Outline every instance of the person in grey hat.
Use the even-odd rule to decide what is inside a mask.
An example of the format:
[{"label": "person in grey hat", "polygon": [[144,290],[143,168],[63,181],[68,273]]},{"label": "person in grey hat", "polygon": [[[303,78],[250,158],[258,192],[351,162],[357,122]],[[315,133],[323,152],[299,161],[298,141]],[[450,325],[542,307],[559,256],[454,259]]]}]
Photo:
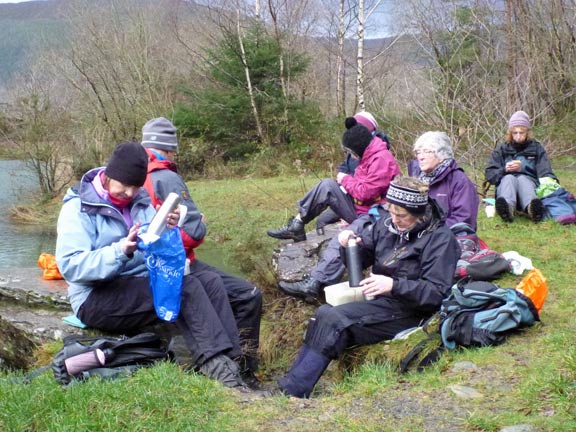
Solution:
[{"label": "person in grey hat", "polygon": [[510,118],[505,142],[499,145],[492,153],[485,171],[486,181],[496,186],[496,211],[503,221],[512,222],[517,211],[527,213],[533,222],[541,222],[545,215],[545,209],[543,204],[536,194],[536,189],[539,184],[539,178],[550,177],[557,180],[552,168],[545,149],[540,143],[533,138],[532,127],[528,114],[523,111],[517,111]]},{"label": "person in grey hat", "polygon": [[[137,235],[142,224],[149,223],[156,214],[147,192],[142,187],[147,179],[148,155],[139,142],[126,142],[118,145],[112,154],[106,167],[95,168],[87,172],[78,184],[67,191],[57,224],[56,258],[59,270],[68,284],[68,293],[74,314],[89,327],[117,334],[129,334],[143,331],[150,326],[162,325],[163,329],[173,332],[176,328],[184,338],[193,363],[204,375],[217,380],[227,387],[248,390],[240,375],[240,367],[234,359],[242,354],[238,330],[222,280],[215,274],[209,281],[206,277],[202,281],[194,275],[187,275],[183,277],[180,313],[174,323],[166,324],[156,314],[145,258],[137,243]],[[178,211],[167,214],[166,225],[170,228],[176,227],[179,220]]]},{"label": "person in grey hat", "polygon": [[178,172],[177,165],[174,160],[178,147],[177,129],[171,121],[163,117],[150,119],[142,128],[142,144],[148,155],[148,174],[144,185],[151,197],[153,206],[160,205],[171,192],[177,193],[187,209],[181,228],[182,238],[190,264],[190,272],[201,281],[210,280],[215,273],[220,277],[228,294],[229,300],[240,335],[242,353],[236,360],[240,364],[241,374],[245,382],[253,388],[259,388],[259,383],[255,373],[258,369],[258,352],[262,306],[262,292],[253,284],[241,278],[232,275],[196,259],[194,250],[204,242],[206,231],[205,216],[201,214],[191,196],[188,188]]}]

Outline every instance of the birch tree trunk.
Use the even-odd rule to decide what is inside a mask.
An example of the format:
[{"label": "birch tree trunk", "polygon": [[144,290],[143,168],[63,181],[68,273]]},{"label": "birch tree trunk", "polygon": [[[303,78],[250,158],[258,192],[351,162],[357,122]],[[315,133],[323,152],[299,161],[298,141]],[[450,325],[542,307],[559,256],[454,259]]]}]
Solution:
[{"label": "birch tree trunk", "polygon": [[268,145],[267,141],[264,135],[254,94],[253,89],[251,84],[250,71],[249,67],[247,63],[246,55],[243,42],[242,34],[240,24],[240,12],[238,8],[237,13],[237,29],[240,52],[241,52],[241,57],[245,72],[247,89],[249,94],[251,104],[259,138],[262,143]]},{"label": "birch tree trunk", "polygon": [[359,0],[358,7],[357,51],[357,62],[356,97],[357,101],[356,105],[360,111],[365,110],[364,91],[364,73],[363,54],[364,32],[364,0]]},{"label": "birch tree trunk", "polygon": [[337,113],[339,115],[345,116],[345,78],[344,55],[344,50],[345,32],[346,28],[345,23],[345,0],[340,0],[339,27],[337,41],[338,39],[337,64],[337,86],[336,91]]}]

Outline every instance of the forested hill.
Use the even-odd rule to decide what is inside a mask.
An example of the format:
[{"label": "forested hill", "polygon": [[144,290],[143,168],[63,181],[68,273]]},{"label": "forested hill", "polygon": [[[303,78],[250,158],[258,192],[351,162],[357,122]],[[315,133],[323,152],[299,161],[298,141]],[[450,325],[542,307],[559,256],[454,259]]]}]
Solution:
[{"label": "forested hill", "polygon": [[[27,65],[28,60],[38,55],[46,48],[56,48],[65,41],[64,35],[69,31],[70,25],[67,17],[80,4],[95,6],[108,0],[39,0],[20,3],[0,4],[0,87],[6,84],[10,79],[15,77],[21,72],[28,70]],[[392,38],[385,38],[381,39],[366,39],[364,49],[377,51],[381,49],[383,45],[389,44]],[[180,1],[187,6],[180,9],[181,13],[192,12],[202,7],[190,1],[182,0]],[[125,0],[125,3],[130,3],[142,7],[148,3],[154,4],[159,0]],[[176,7],[179,0],[166,3],[172,8]]]},{"label": "forested hill", "polygon": [[29,56],[33,56],[45,46],[53,46],[58,43],[59,37],[66,28],[66,24],[59,16],[59,11],[62,5],[60,0],[52,1],[34,1],[12,4],[0,4],[0,85],[22,70]]}]

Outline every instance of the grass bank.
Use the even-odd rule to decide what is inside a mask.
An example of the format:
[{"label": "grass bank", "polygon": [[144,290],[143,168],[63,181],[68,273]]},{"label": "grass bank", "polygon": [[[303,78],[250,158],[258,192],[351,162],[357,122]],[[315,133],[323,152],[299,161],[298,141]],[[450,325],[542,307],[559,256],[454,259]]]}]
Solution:
[{"label": "grass bank", "polygon": [[[0,430],[13,431],[33,430],[248,431],[493,431],[515,424],[530,424],[543,431],[576,431],[576,347],[574,343],[576,306],[574,255],[576,251],[576,226],[561,226],[551,221],[536,225],[521,217],[514,224],[504,224],[497,218],[487,219],[481,209],[478,234],[494,249],[502,251],[514,250],[530,258],[548,279],[550,293],[541,315],[542,323],[510,338],[501,346],[450,352],[422,373],[399,376],[390,364],[365,364],[357,373],[341,375],[336,363],[332,363],[328,375],[321,380],[314,398],[303,401],[279,396],[264,400],[252,401],[224,389],[216,383],[192,373],[183,373],[175,365],[167,364],[138,372],[133,378],[114,382],[91,381],[62,390],[47,373],[26,386],[0,380]],[[244,179],[190,182],[191,192],[200,209],[206,214],[209,230],[207,242],[218,246],[227,260],[263,288],[266,304],[262,341],[263,372],[266,379],[285,370],[301,339],[305,321],[314,312],[312,307],[280,295],[276,289],[270,258],[275,241],[265,235],[266,228],[280,226],[295,209],[295,201],[317,181],[316,177]],[[569,190],[576,191],[576,178],[572,170],[558,170],[557,174]],[[471,387],[478,392],[475,397],[461,398],[456,395],[457,386]],[[503,286],[514,286],[520,278],[508,275],[499,282]],[[472,362],[476,367],[459,369],[453,367],[460,362]]]}]

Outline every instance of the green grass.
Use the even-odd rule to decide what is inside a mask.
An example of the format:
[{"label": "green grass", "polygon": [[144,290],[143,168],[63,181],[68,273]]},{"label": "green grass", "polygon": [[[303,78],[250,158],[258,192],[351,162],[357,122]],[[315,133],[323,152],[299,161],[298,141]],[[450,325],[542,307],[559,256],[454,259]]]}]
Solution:
[{"label": "green grass", "polygon": [[[202,431],[495,431],[516,424],[531,424],[543,431],[576,431],[576,302],[575,279],[576,226],[561,226],[551,221],[536,225],[521,217],[512,224],[504,224],[497,218],[487,219],[481,209],[478,234],[494,249],[502,252],[512,250],[530,258],[548,279],[549,294],[541,314],[542,323],[511,337],[502,346],[446,352],[437,363],[423,372],[400,375],[388,364],[380,365],[366,364],[353,373],[344,374],[334,362],[319,383],[314,398],[304,401],[279,396],[254,401],[222,388],[219,384],[192,373],[183,373],[175,365],[163,364],[148,370],[141,370],[134,377],[112,382],[93,380],[65,389],[58,386],[49,373],[26,385],[0,381],[0,431],[63,431],[108,430],[161,431],[165,430]],[[304,324],[315,308],[279,294],[275,286],[270,256],[277,242],[264,234],[267,229],[280,226],[295,210],[296,199],[318,180],[314,177],[293,178],[243,179],[190,182],[191,192],[200,209],[206,214],[209,228],[208,243],[222,252],[222,263],[247,274],[262,287],[265,298],[265,314],[262,335],[263,376],[271,380],[285,370],[301,341]],[[483,396],[479,399],[459,399],[449,388],[454,385],[472,387]],[[576,191],[576,178],[571,170],[557,170],[560,180],[570,191]],[[498,282],[503,286],[514,286],[522,277],[507,275]],[[477,370],[454,370],[456,362],[474,362]]]}]

